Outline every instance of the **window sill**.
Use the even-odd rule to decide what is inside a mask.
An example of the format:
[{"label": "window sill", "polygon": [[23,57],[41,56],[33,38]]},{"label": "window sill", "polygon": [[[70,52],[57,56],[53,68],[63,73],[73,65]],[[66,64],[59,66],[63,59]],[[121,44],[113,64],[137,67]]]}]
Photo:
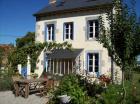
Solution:
[{"label": "window sill", "polygon": [[73,42],[75,40],[64,39],[66,40],[62,40],[64,41]]},{"label": "window sill", "polygon": [[91,39],[86,39],[86,41],[98,41],[98,38],[89,38]]},{"label": "window sill", "polygon": [[55,42],[55,40],[46,40],[46,42]]}]

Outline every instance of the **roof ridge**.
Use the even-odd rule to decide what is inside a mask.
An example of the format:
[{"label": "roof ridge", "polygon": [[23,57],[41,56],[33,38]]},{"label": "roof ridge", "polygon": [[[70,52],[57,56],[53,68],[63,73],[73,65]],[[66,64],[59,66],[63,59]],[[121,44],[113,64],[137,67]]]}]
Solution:
[{"label": "roof ridge", "polygon": [[81,8],[96,7],[101,5],[105,5],[112,4],[112,0],[60,0],[62,1],[58,0],[60,1],[56,3],[56,5],[51,6],[53,5],[48,5],[46,6],[35,14],[33,15],[36,16],[37,16],[41,14],[51,13],[55,12],[55,13],[59,11],[63,11],[75,9]]}]

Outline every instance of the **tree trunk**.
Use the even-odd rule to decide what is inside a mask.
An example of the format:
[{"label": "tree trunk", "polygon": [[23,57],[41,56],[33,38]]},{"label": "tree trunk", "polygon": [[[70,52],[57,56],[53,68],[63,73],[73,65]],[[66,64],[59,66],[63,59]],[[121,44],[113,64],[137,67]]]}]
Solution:
[{"label": "tree trunk", "polygon": [[124,68],[123,66],[122,73],[122,83],[123,91],[123,95],[122,104],[125,104],[126,93],[125,84],[125,73]]},{"label": "tree trunk", "polygon": [[114,64],[112,56],[111,58],[111,78],[113,84],[114,82]]}]

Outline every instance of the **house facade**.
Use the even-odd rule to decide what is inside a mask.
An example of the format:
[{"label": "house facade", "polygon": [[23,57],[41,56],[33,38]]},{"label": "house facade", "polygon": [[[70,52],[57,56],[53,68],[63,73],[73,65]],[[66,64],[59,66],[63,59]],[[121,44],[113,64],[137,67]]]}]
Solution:
[{"label": "house facade", "polygon": [[41,74],[41,72],[45,69],[47,70],[45,71],[50,71],[53,73],[64,74],[68,74],[77,70],[85,70],[88,72],[92,72],[96,74],[98,76],[103,74],[107,74],[111,73],[111,59],[108,55],[108,52],[98,40],[99,36],[99,17],[102,16],[102,17],[105,21],[105,26],[108,27],[108,23],[106,19],[106,12],[108,12],[108,10],[112,10],[112,0],[58,0],[50,0],[49,5],[41,10],[35,14],[34,15],[36,18],[36,42],[52,42],[54,41],[58,43],[68,42],[72,44],[73,51],[71,52],[67,50],[55,50],[55,51],[51,53],[47,53],[46,51],[42,51],[39,57],[39,61],[37,64],[38,69],[36,69],[36,72]]}]

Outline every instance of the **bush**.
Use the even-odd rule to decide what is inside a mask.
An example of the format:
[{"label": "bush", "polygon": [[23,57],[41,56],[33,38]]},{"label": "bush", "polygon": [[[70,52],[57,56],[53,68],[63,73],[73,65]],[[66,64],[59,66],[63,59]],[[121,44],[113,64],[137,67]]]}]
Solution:
[{"label": "bush", "polygon": [[[121,104],[123,99],[123,89],[122,85],[118,85],[110,84],[105,92],[102,93],[100,98],[96,99],[97,102],[99,102],[99,104]],[[135,93],[132,85],[130,81],[125,81],[125,87],[126,91],[125,104],[138,104],[140,103],[138,99],[140,99],[133,93]]]},{"label": "bush", "polygon": [[93,97],[94,97],[98,94],[101,94],[104,90],[102,86],[97,84],[94,84],[86,83],[86,89],[88,96]]},{"label": "bush", "polygon": [[71,103],[74,104],[90,104],[88,98],[86,94],[87,93],[83,91],[83,87],[80,86],[79,83],[78,77],[75,75],[66,75],[68,76],[64,76],[64,77],[60,83],[60,85],[56,91],[54,93],[54,97],[51,102],[50,104],[59,104],[59,99],[57,97],[61,95],[66,95],[71,96]]},{"label": "bush", "polygon": [[133,70],[135,71],[139,73],[140,73],[140,66],[138,66]]},{"label": "bush", "polygon": [[4,91],[13,89],[13,85],[12,78],[11,78],[13,74],[13,70],[1,70],[0,73],[0,91]]},{"label": "bush", "polygon": [[0,79],[0,91],[4,91],[13,89],[13,84],[11,78],[7,77],[6,77],[2,79]]},{"label": "bush", "polygon": [[100,98],[101,102],[104,102],[104,104],[119,104],[120,103],[122,99],[123,93],[122,94],[123,90],[122,87],[119,85],[109,85],[106,91],[107,92],[104,92],[101,94],[102,98],[101,100]]}]

